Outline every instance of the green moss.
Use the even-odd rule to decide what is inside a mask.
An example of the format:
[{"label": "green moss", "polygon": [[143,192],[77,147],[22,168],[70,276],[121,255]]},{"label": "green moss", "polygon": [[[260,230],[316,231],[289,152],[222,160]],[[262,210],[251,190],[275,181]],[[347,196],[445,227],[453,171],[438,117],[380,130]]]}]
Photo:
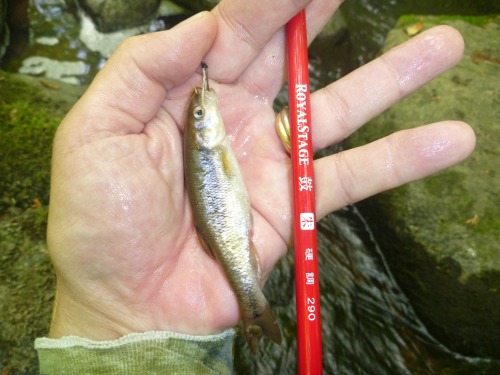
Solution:
[{"label": "green moss", "polygon": [[47,335],[53,301],[53,293],[55,281],[45,245],[45,233],[47,213],[47,206],[24,210],[12,208],[8,211],[10,218],[1,218],[0,223],[0,274],[2,278],[0,289],[1,310],[0,329],[1,333],[0,346],[0,367],[10,369],[12,373],[24,373],[29,374],[36,373],[36,354],[33,348],[33,342],[36,337]]},{"label": "green moss", "polygon": [[[429,16],[425,16],[426,21],[430,18],[435,21],[434,24],[446,24],[452,22],[459,21],[463,21],[476,26],[484,26],[490,23],[500,24],[500,17],[496,15],[475,16],[459,15],[439,15],[430,17]],[[419,22],[424,18],[420,15],[402,15],[399,19],[395,28],[404,28]]]},{"label": "green moss", "polygon": [[69,109],[71,94],[64,90],[51,90],[43,86],[38,79],[25,78],[0,72],[0,224],[0,369],[9,369],[10,374],[33,374],[38,372],[33,342],[35,338],[47,334],[53,302],[54,277],[46,247],[46,233],[49,193],[50,164],[52,141],[55,131],[63,116]]},{"label": "green moss", "polygon": [[0,166],[0,190],[2,194],[0,198],[0,213],[10,207],[29,208],[36,199],[44,204],[48,204],[49,179],[51,150],[54,133],[63,115],[61,106],[51,102],[44,96],[40,94],[41,89],[9,76],[2,76],[0,83],[0,146],[2,162]]},{"label": "green moss", "polygon": [[479,234],[500,233],[500,217],[498,214],[498,207],[489,207],[482,216],[477,215],[477,224],[469,223],[468,225],[470,229]]}]

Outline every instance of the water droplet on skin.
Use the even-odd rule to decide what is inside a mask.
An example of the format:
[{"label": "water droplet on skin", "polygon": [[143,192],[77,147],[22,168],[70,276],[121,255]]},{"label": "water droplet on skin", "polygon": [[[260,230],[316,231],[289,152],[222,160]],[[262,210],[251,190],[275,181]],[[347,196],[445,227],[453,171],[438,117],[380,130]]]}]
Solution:
[{"label": "water droplet on skin", "polygon": [[445,152],[450,148],[451,143],[449,140],[445,139],[441,139],[434,142],[428,146],[423,149],[423,154],[427,157],[434,157],[439,156]]}]

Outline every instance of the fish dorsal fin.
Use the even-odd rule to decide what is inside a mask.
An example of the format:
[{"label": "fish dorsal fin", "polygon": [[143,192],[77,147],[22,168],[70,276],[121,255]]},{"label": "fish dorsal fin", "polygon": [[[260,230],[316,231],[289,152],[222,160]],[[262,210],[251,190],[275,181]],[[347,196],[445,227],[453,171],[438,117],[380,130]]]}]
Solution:
[{"label": "fish dorsal fin", "polygon": [[215,253],[213,252],[205,238],[202,231],[196,226],[195,225],[196,232],[200,243],[202,247],[205,251],[211,258],[216,259]]}]

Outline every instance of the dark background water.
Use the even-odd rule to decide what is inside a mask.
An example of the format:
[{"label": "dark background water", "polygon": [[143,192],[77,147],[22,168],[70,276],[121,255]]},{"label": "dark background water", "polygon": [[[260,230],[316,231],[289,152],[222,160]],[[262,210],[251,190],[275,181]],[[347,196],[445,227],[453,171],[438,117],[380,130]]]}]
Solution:
[{"label": "dark background water", "polygon": [[[354,374],[500,374],[500,363],[486,358],[469,358],[450,351],[432,338],[413,311],[412,307],[393,279],[368,225],[355,207],[349,207],[329,216],[319,223],[319,250],[322,293],[322,314],[325,373]],[[342,26],[340,32],[321,38],[310,47],[312,85],[317,88],[337,79],[374,58],[383,44],[385,36],[402,14],[441,14],[476,15],[500,13],[500,1],[484,1],[348,0],[341,6]],[[11,26],[11,43],[1,68],[17,73],[25,58],[36,55],[63,61],[82,61],[85,65],[84,72],[76,77],[81,84],[88,84],[107,58],[90,50],[78,39],[80,24],[74,3],[61,0],[19,0],[14,22]],[[239,374],[287,374],[296,372],[296,347],[293,278],[293,258],[291,253],[278,266],[270,278],[265,291],[283,328],[285,343],[280,347],[265,341],[256,359],[250,356],[241,336],[236,346],[236,369]],[[39,37],[58,38],[55,47],[32,42]],[[335,152],[341,149],[341,145],[337,145],[326,152]]]}]

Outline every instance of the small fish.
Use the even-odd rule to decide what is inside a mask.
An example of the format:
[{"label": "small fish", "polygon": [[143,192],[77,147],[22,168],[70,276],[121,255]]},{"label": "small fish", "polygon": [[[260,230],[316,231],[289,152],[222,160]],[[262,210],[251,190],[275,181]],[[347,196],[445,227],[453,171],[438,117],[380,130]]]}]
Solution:
[{"label": "small fish", "polygon": [[222,119],[217,106],[217,98],[214,90],[209,87],[209,83],[206,64],[202,64],[202,87],[196,87],[188,107],[187,122],[184,132],[184,163],[186,186],[194,217],[194,222],[200,242],[207,252],[220,263],[238,300],[245,336],[251,350],[255,355],[261,338],[264,334],[277,343],[281,343],[281,333],[265,297],[259,285],[260,270],[254,247],[251,241],[252,218],[250,204],[240,170],[235,156],[229,144]]}]

